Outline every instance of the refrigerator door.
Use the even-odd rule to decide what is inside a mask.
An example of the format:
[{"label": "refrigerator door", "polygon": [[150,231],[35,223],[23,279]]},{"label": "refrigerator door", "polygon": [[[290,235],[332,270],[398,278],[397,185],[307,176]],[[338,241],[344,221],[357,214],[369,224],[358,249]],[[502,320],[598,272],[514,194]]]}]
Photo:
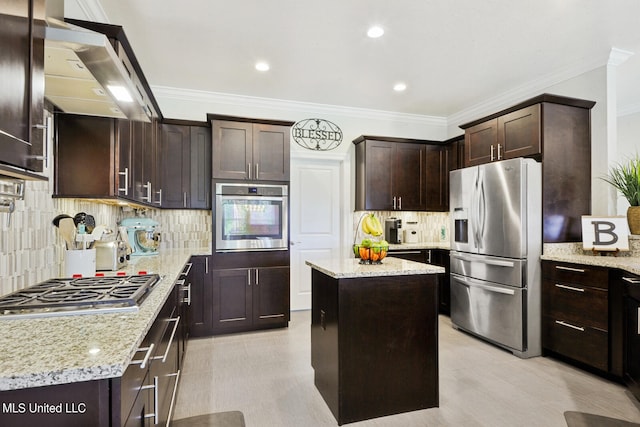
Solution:
[{"label": "refrigerator door", "polygon": [[478,179],[475,201],[475,214],[477,218],[478,253],[488,255],[513,258],[523,258],[527,256],[527,188],[525,159],[517,158],[479,166]]},{"label": "refrigerator door", "polygon": [[457,252],[458,251],[450,251],[450,272],[459,275],[493,282],[514,287],[527,287],[525,272],[527,268],[527,259],[519,259],[495,257]]},{"label": "refrigerator door", "polygon": [[478,249],[477,241],[478,237],[477,232],[477,209],[474,204],[478,178],[478,167],[467,168],[456,170],[450,172],[450,216],[451,220],[450,231],[450,244],[452,250],[471,253],[476,253]]},{"label": "refrigerator door", "polygon": [[461,276],[451,273],[451,321],[454,326],[480,336],[502,346],[518,351],[526,351],[526,326],[523,322],[524,298],[527,290],[522,288],[512,288],[489,282]]}]

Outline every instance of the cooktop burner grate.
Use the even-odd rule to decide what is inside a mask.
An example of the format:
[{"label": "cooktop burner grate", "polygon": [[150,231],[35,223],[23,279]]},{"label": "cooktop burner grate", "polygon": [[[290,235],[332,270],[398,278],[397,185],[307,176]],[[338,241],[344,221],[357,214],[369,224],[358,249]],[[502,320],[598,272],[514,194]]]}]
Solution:
[{"label": "cooktop burner grate", "polygon": [[0,318],[16,318],[28,316],[35,317],[76,314],[93,314],[99,312],[108,312],[137,311],[139,306],[160,279],[158,274],[146,274],[144,275],[57,279],[51,279],[22,290],[0,297]]}]

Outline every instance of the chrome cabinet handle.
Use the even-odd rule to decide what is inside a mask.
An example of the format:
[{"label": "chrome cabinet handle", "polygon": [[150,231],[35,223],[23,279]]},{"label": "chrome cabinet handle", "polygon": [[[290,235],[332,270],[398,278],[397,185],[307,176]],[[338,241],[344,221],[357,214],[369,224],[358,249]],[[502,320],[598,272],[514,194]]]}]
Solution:
[{"label": "chrome cabinet handle", "polygon": [[151,182],[147,181],[147,183],[143,185],[143,188],[146,188],[147,192],[147,195],[142,197],[141,198],[141,199],[150,203],[152,202],[151,197],[151,192],[152,194],[151,187]]},{"label": "chrome cabinet handle", "polygon": [[391,256],[399,254],[420,254],[420,251],[397,251],[393,250],[395,251],[391,251],[388,253],[390,257]]},{"label": "chrome cabinet handle", "polygon": [[428,253],[428,264],[431,264],[432,263],[431,258],[431,251],[429,248]]},{"label": "chrome cabinet handle", "polygon": [[163,356],[158,356],[154,357],[154,360],[161,359],[162,359],[162,363],[165,363],[167,358],[177,330],[180,320],[180,316],[177,317],[172,319],[168,319],[168,322],[175,322],[174,327],[170,336],[169,343],[168,341],[167,347]]},{"label": "chrome cabinet handle", "polygon": [[159,206],[163,205],[162,204],[162,189],[159,190],[155,193],[158,194],[158,200],[153,203],[160,205]]},{"label": "chrome cabinet handle", "polygon": [[124,192],[125,197],[126,196],[128,195],[128,181],[129,171],[128,167],[124,167],[124,172],[118,172],[118,175],[123,176],[124,176],[124,188],[118,188],[119,193],[120,192]]},{"label": "chrome cabinet handle", "polygon": [[258,285],[259,283],[259,270],[257,269],[255,269],[255,285]]},{"label": "chrome cabinet handle", "polygon": [[[179,370],[175,373],[167,375],[168,377],[173,376],[177,377],[176,378],[173,391],[169,410],[167,420],[172,420],[172,414],[174,406],[176,394],[177,394],[177,387],[180,379],[181,371]],[[170,421],[168,421],[167,426],[169,422]]]},{"label": "chrome cabinet handle", "polygon": [[586,271],[583,269],[573,268],[569,267],[561,266],[556,265],[555,267],[556,269],[569,271],[583,273]]},{"label": "chrome cabinet handle", "polygon": [[158,424],[159,411],[159,407],[158,390],[159,389],[158,384],[159,379],[158,376],[154,376],[154,384],[141,387],[141,390],[146,390],[152,388],[154,389],[154,412],[150,414],[145,414],[143,418],[154,418],[154,424]]},{"label": "chrome cabinet handle", "polygon": [[191,283],[190,283],[184,287],[187,296],[183,299],[183,303],[186,303],[189,307],[191,304]]},{"label": "chrome cabinet handle", "polygon": [[257,162],[255,165],[255,179],[258,179],[259,175],[259,165]]},{"label": "chrome cabinet handle", "polygon": [[638,317],[637,315],[638,323],[638,335],[640,335],[640,307],[638,307]]},{"label": "chrome cabinet handle", "polygon": [[251,163],[247,163],[248,177],[249,180],[251,180],[251,174],[252,170]]},{"label": "chrome cabinet handle", "polygon": [[584,332],[584,327],[580,327],[573,325],[570,324],[563,321],[556,320],[555,323],[560,325],[574,329],[579,331]]},{"label": "chrome cabinet handle", "polygon": [[633,278],[629,277],[622,277],[622,281],[623,280],[629,283],[636,284],[640,284],[640,279]]},{"label": "chrome cabinet handle", "polygon": [[153,342],[149,347],[141,348],[138,349],[138,351],[146,351],[145,357],[141,360],[133,360],[132,359],[131,364],[140,364],[140,369],[145,369],[155,346]]},{"label": "chrome cabinet handle", "polygon": [[577,292],[585,292],[585,290],[581,288],[578,288],[560,284],[558,284],[556,282],[555,286],[559,288],[565,289]]},{"label": "chrome cabinet handle", "polygon": [[394,195],[393,200],[393,210],[396,210],[396,198]]},{"label": "chrome cabinet handle", "polygon": [[193,264],[189,262],[184,265],[187,267],[186,272],[184,270],[181,274],[181,275],[186,276],[189,274]]},{"label": "chrome cabinet handle", "polygon": [[402,197],[398,197],[399,210],[402,210]]},{"label": "chrome cabinet handle", "polygon": [[183,192],[183,207],[187,208],[187,193],[185,192]]},{"label": "chrome cabinet handle", "polygon": [[494,147],[492,144],[490,147],[490,161],[494,161]]},{"label": "chrome cabinet handle", "polygon": [[501,144],[497,144],[497,160],[501,160]]},{"label": "chrome cabinet handle", "polygon": [[205,274],[208,274],[209,272],[209,260],[208,256],[206,257],[205,258]]},{"label": "chrome cabinet handle", "polygon": [[250,270],[247,270],[247,285],[250,286],[251,286],[250,277]]}]

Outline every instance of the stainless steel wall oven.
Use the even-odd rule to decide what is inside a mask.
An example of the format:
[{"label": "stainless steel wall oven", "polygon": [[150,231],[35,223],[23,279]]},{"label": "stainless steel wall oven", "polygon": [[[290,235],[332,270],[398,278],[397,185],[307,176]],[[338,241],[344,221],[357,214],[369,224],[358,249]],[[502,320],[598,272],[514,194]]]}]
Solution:
[{"label": "stainless steel wall oven", "polygon": [[215,222],[214,226],[215,234],[215,252],[221,252],[270,250],[288,250],[288,184],[227,183],[215,183],[215,204],[214,208]]}]

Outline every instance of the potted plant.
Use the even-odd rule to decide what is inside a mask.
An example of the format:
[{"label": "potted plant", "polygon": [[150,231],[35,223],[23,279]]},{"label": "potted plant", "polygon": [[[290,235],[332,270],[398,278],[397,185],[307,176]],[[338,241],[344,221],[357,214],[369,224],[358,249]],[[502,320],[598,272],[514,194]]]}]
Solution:
[{"label": "potted plant", "polygon": [[637,155],[624,163],[619,163],[610,169],[609,176],[603,179],[610,184],[624,196],[630,205],[627,211],[627,218],[631,234],[640,234],[640,157]]}]

